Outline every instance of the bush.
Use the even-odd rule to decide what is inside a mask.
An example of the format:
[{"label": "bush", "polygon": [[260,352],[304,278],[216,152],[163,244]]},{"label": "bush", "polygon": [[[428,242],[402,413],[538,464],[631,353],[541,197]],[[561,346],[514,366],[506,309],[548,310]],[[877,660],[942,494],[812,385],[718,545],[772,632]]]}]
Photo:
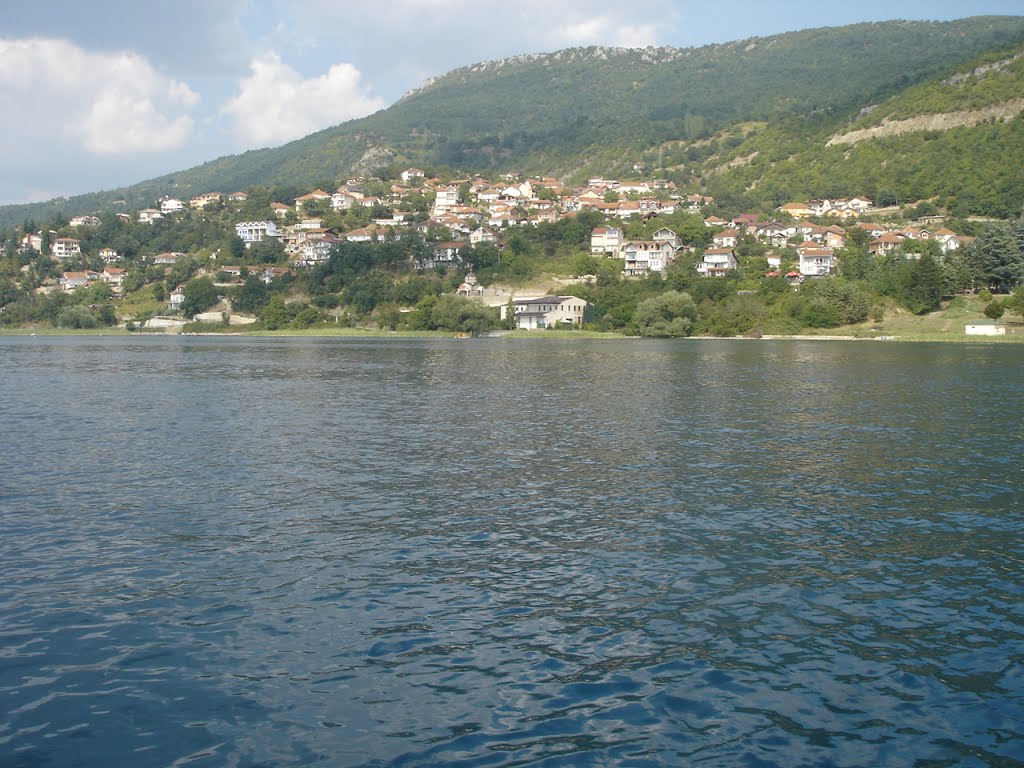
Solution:
[{"label": "bush", "polygon": [[997,321],[1005,314],[1005,308],[1002,302],[998,300],[992,300],[984,307],[984,314],[989,318]]},{"label": "bush", "polygon": [[840,323],[840,317],[839,310],[833,305],[821,299],[814,299],[805,308],[801,319],[808,326],[814,328],[826,328],[837,327]]},{"label": "bush", "polygon": [[99,322],[95,315],[85,305],[75,305],[62,309],[58,315],[56,323],[57,327],[72,329],[90,329],[98,327]]},{"label": "bush", "polygon": [[697,316],[697,308],[689,294],[676,291],[668,291],[657,296],[640,301],[634,313],[633,320],[641,336],[658,337],[683,337],[691,335]]}]

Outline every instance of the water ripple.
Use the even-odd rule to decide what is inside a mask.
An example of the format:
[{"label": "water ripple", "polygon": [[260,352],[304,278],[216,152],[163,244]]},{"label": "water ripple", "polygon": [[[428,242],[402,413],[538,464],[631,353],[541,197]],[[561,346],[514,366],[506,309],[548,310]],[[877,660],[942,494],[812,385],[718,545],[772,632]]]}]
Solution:
[{"label": "water ripple", "polygon": [[1024,639],[1019,466],[1024,465],[1019,352],[1009,347],[805,343],[318,340],[0,338],[6,364],[0,379],[5,450],[0,453],[0,642],[0,765],[678,766],[1015,765],[1024,753]]}]

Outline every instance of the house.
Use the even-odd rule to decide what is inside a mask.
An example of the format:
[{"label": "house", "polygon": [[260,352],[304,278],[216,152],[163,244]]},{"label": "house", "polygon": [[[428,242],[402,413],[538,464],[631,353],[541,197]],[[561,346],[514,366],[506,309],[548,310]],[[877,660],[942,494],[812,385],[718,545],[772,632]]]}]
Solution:
[{"label": "house", "polygon": [[854,225],[855,228],[860,229],[868,233],[871,238],[878,238],[888,230],[884,225],[865,222],[859,222]]},{"label": "house", "polygon": [[797,249],[799,260],[799,273],[804,276],[821,276],[831,274],[835,267],[834,252],[831,248],[817,246],[815,247],[801,247]]},{"label": "house", "polygon": [[704,225],[709,228],[716,227],[722,227],[726,226],[728,222],[721,218],[716,216],[708,216],[703,221]]},{"label": "house", "polygon": [[956,235],[941,246],[943,253],[948,253],[960,249],[965,249],[974,242],[975,238],[970,236],[966,236]]},{"label": "house", "polygon": [[782,214],[791,216],[796,219],[803,219],[813,215],[813,212],[807,203],[791,202],[781,205],[778,210]]},{"label": "house", "polygon": [[222,195],[218,192],[210,192],[192,197],[189,204],[194,209],[204,209],[208,206],[220,202]]},{"label": "house", "polygon": [[138,211],[138,221],[141,223],[151,223],[159,219],[164,218],[164,214],[158,210],[152,209],[143,209]]},{"label": "house", "polygon": [[781,247],[785,245],[790,237],[796,234],[795,227],[777,222],[770,222],[761,224],[754,228],[752,232],[753,236],[760,242],[765,242],[776,247]]},{"label": "house", "polygon": [[856,196],[846,201],[845,207],[849,210],[858,214],[858,215],[868,211],[873,208],[873,201],[863,197]]},{"label": "house", "polygon": [[696,270],[699,275],[706,277],[724,277],[728,271],[737,269],[738,265],[733,248],[707,248],[703,254],[702,261],[696,264]]},{"label": "house", "polygon": [[409,168],[401,172],[400,176],[403,182],[407,184],[415,180],[422,180],[425,176],[425,172],[417,168]]},{"label": "house", "polygon": [[184,299],[184,295],[183,288],[179,286],[172,291],[169,296],[168,305],[169,309],[173,311],[178,311],[181,309]]},{"label": "house", "polygon": [[433,269],[439,267],[448,267],[463,263],[462,253],[470,247],[467,242],[443,242],[435,245],[432,251],[422,256],[414,262],[414,269]]},{"label": "house", "polygon": [[75,216],[70,220],[69,225],[73,227],[96,227],[100,225],[101,221],[98,217],[90,215]]},{"label": "house", "polygon": [[475,275],[473,272],[469,272],[464,281],[456,290],[456,295],[473,298],[478,298],[484,296],[484,288],[479,284]]},{"label": "house", "polygon": [[614,227],[597,227],[592,230],[591,239],[591,254],[613,257],[618,255],[623,243],[623,234],[621,229]]},{"label": "house", "polygon": [[218,270],[231,277],[236,278],[241,277],[243,269],[247,269],[249,268],[235,265],[224,265]]},{"label": "house", "polygon": [[165,215],[182,211],[185,209],[185,203],[179,199],[171,198],[162,198],[159,203],[160,212]]},{"label": "house", "polygon": [[[577,327],[590,320],[592,315],[591,305],[582,299],[572,296],[545,296],[536,298],[515,299],[512,304],[516,328],[526,330],[566,327]],[[504,320],[507,315],[507,306],[502,306],[501,316]]]},{"label": "house", "polygon": [[334,248],[345,241],[340,238],[328,236],[323,238],[313,239],[307,239],[298,250],[298,255],[295,261],[296,266],[309,266],[328,261]]},{"label": "house", "polygon": [[275,281],[293,273],[287,267],[267,266],[260,273],[260,280],[268,285]]},{"label": "house", "polygon": [[667,242],[675,249],[682,247],[682,239],[674,230],[664,227],[659,229],[652,234],[652,240],[658,242]]},{"label": "house", "polygon": [[107,247],[99,249],[98,256],[106,263],[111,263],[121,261],[121,256],[115,249]]},{"label": "house", "polygon": [[22,251],[32,250],[38,252],[42,252],[42,243],[43,239],[40,234],[28,233],[21,238],[20,247]]},{"label": "house", "polygon": [[331,195],[331,208],[336,211],[341,210],[346,210],[352,207],[360,197],[344,187],[341,187]]},{"label": "house", "polygon": [[81,256],[81,245],[79,240],[71,238],[58,238],[51,243],[51,253],[54,258],[61,259],[67,259]]},{"label": "house", "polygon": [[720,248],[733,248],[737,245],[739,237],[739,232],[734,229],[724,229],[713,236],[713,242],[715,247]]},{"label": "house", "polygon": [[1005,335],[1011,332],[1009,326],[993,321],[975,321],[974,323],[965,325],[965,335],[982,335],[986,336]]},{"label": "house", "polygon": [[686,208],[689,212],[694,213],[699,212],[702,207],[714,203],[714,198],[709,196],[705,196],[698,194],[687,194],[685,200],[686,204]]},{"label": "house", "polygon": [[845,230],[835,225],[824,228],[822,235],[822,241],[825,246],[835,249],[845,248],[847,236]]},{"label": "house", "polygon": [[246,192],[238,192],[230,193],[227,197],[228,201],[236,203],[241,202],[245,202],[248,196]]},{"label": "house", "polygon": [[252,243],[259,242],[271,237],[280,237],[282,233],[277,229],[276,224],[272,221],[244,221],[236,224],[235,227],[237,236],[244,242],[246,247],[250,247]]},{"label": "house", "polygon": [[375,240],[378,242],[383,242],[385,238],[384,233],[380,232],[375,228],[367,227],[363,227],[352,230],[344,235],[344,239],[350,242],[371,242]]},{"label": "house", "polygon": [[269,207],[276,218],[281,219],[287,217],[291,210],[290,206],[275,201],[270,203]]},{"label": "house", "polygon": [[185,254],[178,252],[166,252],[155,255],[153,258],[153,263],[157,265],[165,264],[168,265],[173,265],[177,263],[178,259],[184,256]]},{"label": "house", "polygon": [[833,210],[833,202],[827,199],[823,199],[819,200],[810,200],[807,205],[812,215],[820,217],[830,214]]},{"label": "house", "polygon": [[66,292],[71,292],[80,287],[88,285],[99,277],[98,273],[91,271],[78,271],[76,272],[64,272],[59,282],[62,289]]},{"label": "house", "polygon": [[458,205],[458,187],[452,185],[438,187],[435,192],[435,200],[432,215],[437,216],[446,213]]},{"label": "house", "polygon": [[886,232],[876,239],[870,242],[868,248],[870,254],[877,256],[885,256],[897,250],[903,243],[904,237],[892,232]]},{"label": "house", "polygon": [[495,243],[499,240],[497,236],[492,230],[485,228],[478,228],[470,233],[469,240],[471,244],[476,245],[482,243]]},{"label": "house", "polygon": [[329,200],[333,197],[319,188],[307,194],[296,198],[294,202],[295,208],[297,212],[301,211],[302,207],[307,204],[314,204]]},{"label": "house", "polygon": [[99,276],[100,279],[109,285],[114,289],[119,291],[122,287],[126,270],[122,268],[107,266]]},{"label": "house", "polygon": [[629,241],[623,245],[620,254],[624,260],[624,274],[628,276],[638,276],[647,274],[651,272],[664,273],[674,260],[675,248],[668,241]]}]

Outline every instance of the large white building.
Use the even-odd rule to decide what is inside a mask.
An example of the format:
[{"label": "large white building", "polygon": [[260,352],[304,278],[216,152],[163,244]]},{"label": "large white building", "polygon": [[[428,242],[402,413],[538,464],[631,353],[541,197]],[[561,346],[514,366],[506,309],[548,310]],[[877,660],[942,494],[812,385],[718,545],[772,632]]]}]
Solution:
[{"label": "large white building", "polygon": [[[518,299],[513,301],[513,306],[516,328],[530,330],[579,326],[590,319],[591,307],[585,300],[572,296],[541,296],[543,297]],[[507,306],[501,306],[501,316],[504,320],[507,315]]]},{"label": "large white building", "polygon": [[280,237],[281,233],[277,228],[273,221],[247,221],[237,223],[235,226],[237,236],[249,247],[253,242],[260,242],[269,237]]}]

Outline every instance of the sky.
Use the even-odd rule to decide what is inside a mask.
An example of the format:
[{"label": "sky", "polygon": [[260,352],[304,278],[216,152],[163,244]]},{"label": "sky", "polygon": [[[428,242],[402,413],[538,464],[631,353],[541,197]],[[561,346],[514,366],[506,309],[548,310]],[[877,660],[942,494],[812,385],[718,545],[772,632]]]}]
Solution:
[{"label": "sky", "polygon": [[428,78],[482,60],[589,45],[693,47],[810,28],[895,19],[947,20],[976,15],[1024,15],[1024,0],[861,0],[857,3],[745,0],[519,0],[507,4],[474,0],[183,0],[149,3],[132,0],[7,0],[0,16],[0,115],[4,115],[0,156],[0,204],[31,202],[124,186],[249,149],[277,146],[315,131],[383,109]]}]

